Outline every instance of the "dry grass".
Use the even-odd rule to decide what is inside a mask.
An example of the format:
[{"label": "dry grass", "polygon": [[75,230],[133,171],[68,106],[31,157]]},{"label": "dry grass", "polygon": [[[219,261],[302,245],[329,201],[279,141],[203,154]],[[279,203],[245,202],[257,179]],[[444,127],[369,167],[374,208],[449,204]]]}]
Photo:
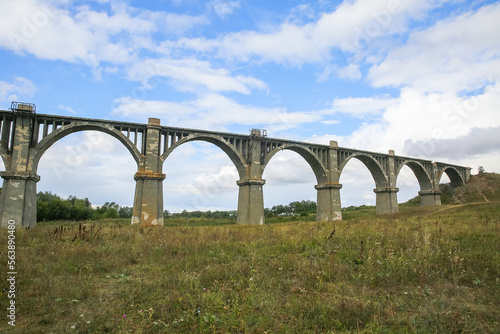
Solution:
[{"label": "dry grass", "polygon": [[[331,333],[500,333],[500,207],[497,202],[452,208],[441,212],[439,208],[409,209],[395,216],[352,215],[342,222],[330,223],[303,222],[274,224],[263,226],[174,226],[144,230],[115,222],[100,222],[83,230],[78,224],[39,225],[34,229],[17,231],[18,302],[16,328],[10,328],[4,318],[0,324],[0,330],[11,333]],[[0,306],[5,311],[8,299],[2,295]],[[6,249],[6,235],[2,233],[0,244]],[[6,282],[6,269],[0,273],[1,282]],[[7,259],[2,255],[2,268]]]}]

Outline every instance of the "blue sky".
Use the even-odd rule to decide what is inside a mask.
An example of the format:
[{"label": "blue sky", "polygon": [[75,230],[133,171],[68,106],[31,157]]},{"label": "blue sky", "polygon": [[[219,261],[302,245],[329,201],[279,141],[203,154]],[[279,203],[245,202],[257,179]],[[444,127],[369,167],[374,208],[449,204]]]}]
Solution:
[{"label": "blue sky", "polygon": [[[382,152],[393,149],[399,154],[469,166],[475,171],[480,164],[488,171],[500,172],[500,37],[500,3],[493,1],[386,0],[314,1],[175,0],[137,1],[3,0],[0,6],[0,109],[8,109],[12,100],[36,103],[38,113],[140,122],[146,123],[149,116],[160,118],[163,125],[233,132],[246,134],[252,128],[265,128],[269,136],[326,144],[336,139],[340,146]],[[131,205],[133,200],[135,163],[121,143],[106,135],[91,132],[70,135],[50,148],[40,162],[38,190],[89,198],[94,205],[114,200],[123,205]],[[235,209],[237,201],[236,171],[224,153],[209,143],[190,143],[180,147],[166,161],[164,186],[165,208],[171,211],[203,209]],[[294,200],[315,199],[315,178],[309,166],[294,152],[280,152],[266,168],[264,192],[265,206],[287,203]],[[341,175],[343,205],[375,204],[374,183],[367,169],[359,162],[352,160]],[[416,195],[419,190],[415,176],[405,167],[398,181],[400,202]]]}]

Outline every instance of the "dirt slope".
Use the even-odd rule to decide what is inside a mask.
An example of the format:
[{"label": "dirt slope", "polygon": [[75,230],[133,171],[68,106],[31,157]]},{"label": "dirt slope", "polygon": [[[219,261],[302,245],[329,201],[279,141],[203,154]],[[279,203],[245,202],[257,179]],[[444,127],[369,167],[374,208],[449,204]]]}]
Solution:
[{"label": "dirt slope", "polygon": [[440,184],[440,190],[442,191],[441,198],[442,204],[457,204],[477,202],[481,202],[500,201],[500,174],[492,173],[482,173],[480,174],[471,176],[470,180],[464,185],[454,189],[450,184]]}]

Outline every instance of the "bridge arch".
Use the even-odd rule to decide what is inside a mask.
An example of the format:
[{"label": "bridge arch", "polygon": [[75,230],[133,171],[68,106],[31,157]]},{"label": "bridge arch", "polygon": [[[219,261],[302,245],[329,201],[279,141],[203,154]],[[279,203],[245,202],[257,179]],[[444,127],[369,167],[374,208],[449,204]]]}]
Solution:
[{"label": "bridge arch", "polygon": [[124,145],[131,154],[139,167],[142,158],[139,149],[134,145],[130,139],[121,132],[111,127],[97,124],[88,124],[70,123],[72,124],[65,125],[55,130],[45,137],[35,146],[34,155],[32,158],[32,164],[33,162],[32,170],[36,171],[40,160],[43,155],[54,143],[73,133],[84,131],[99,131],[108,134],[117,139]]},{"label": "bridge arch", "polygon": [[430,190],[433,188],[431,175],[429,175],[424,166],[420,162],[416,161],[409,160],[405,160],[398,168],[396,171],[396,179],[399,177],[401,169],[405,166],[409,167],[412,171],[416,177],[420,187],[420,191]]},{"label": "bridge arch", "polygon": [[323,184],[328,182],[327,176],[326,169],[322,162],[319,159],[317,155],[308,148],[302,145],[285,143],[285,144],[267,154],[261,167],[262,169],[262,175],[265,168],[273,157],[279,152],[283,150],[289,150],[294,152],[298,154],[305,159],[313,171],[317,180],[318,184]]},{"label": "bridge arch", "polygon": [[218,147],[224,152],[225,152],[235,166],[238,172],[240,179],[247,179],[247,169],[248,165],[241,153],[237,151],[235,147],[220,137],[216,135],[204,134],[189,134],[188,136],[184,137],[170,146],[161,156],[160,160],[162,164],[172,152],[178,147],[185,143],[195,141],[204,141],[213,144]]},{"label": "bridge arch", "polygon": [[367,154],[361,153],[354,153],[348,157],[343,161],[339,167],[339,178],[344,168],[349,161],[354,158],[360,161],[367,167],[371,174],[375,182],[377,188],[383,188],[388,186],[388,178],[379,162],[373,157]]},{"label": "bridge arch", "polygon": [[444,173],[446,173],[449,178],[451,182],[452,186],[460,186],[464,184],[465,184],[466,180],[464,180],[460,172],[456,168],[452,166],[448,166],[441,170],[438,175],[438,182],[440,181],[443,174]]}]

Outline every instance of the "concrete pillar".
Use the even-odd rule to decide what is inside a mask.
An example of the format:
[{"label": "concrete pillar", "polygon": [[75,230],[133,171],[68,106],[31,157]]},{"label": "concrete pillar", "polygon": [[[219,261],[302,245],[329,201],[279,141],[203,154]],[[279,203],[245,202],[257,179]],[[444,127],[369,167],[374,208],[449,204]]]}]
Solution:
[{"label": "concrete pillar", "polygon": [[36,183],[40,180],[40,177],[34,173],[22,172],[0,172],[0,176],[4,179],[0,200],[1,223],[1,227],[7,227],[10,220],[15,221],[16,226],[25,227],[32,227],[36,226],[37,206]]},{"label": "concrete pillar", "polygon": [[395,213],[399,212],[397,196],[397,192],[400,190],[396,186],[396,178],[395,157],[395,153],[393,150],[389,150],[388,159],[386,166],[386,170],[387,184],[385,187],[378,187],[373,190],[376,194],[376,214],[388,214]]},{"label": "concrete pillar", "polygon": [[259,225],[264,224],[265,219],[264,212],[263,190],[262,187],[266,182],[262,178],[263,171],[261,162],[262,156],[262,149],[261,134],[260,130],[252,130],[252,136],[249,145],[247,173],[247,177],[236,182],[239,187],[237,224],[248,224]]},{"label": "concrete pillar", "polygon": [[439,178],[439,170],[437,164],[433,162],[431,172],[430,178],[431,176],[431,189],[427,189],[419,191],[421,202],[421,206],[434,205],[441,205],[441,200],[440,196],[441,192],[439,186],[440,179]]},{"label": "concrete pillar", "polygon": [[264,206],[262,186],[265,184],[265,180],[259,179],[247,179],[236,181],[239,187],[238,208],[237,223],[241,224],[260,225],[264,224]]},{"label": "concrete pillar", "polygon": [[316,221],[324,221],[341,220],[342,216],[340,196],[340,190],[342,187],[342,185],[337,183],[338,184],[319,184],[314,187],[317,191],[317,200]]},{"label": "concrete pillar", "polygon": [[136,224],[140,223],[142,227],[146,227],[159,225],[163,225],[163,190],[162,183],[166,176],[162,172],[162,164],[160,160],[159,144],[160,140],[160,119],[150,118],[147,126],[147,130],[143,139],[145,141],[143,158],[138,171],[134,177],[136,184],[133,213],[131,224]]},{"label": "concrete pillar", "polygon": [[400,190],[397,188],[386,187],[384,188],[375,188],[374,191],[376,194],[376,214],[387,214],[396,213],[400,210],[398,209],[397,192]]},{"label": "concrete pillar", "polygon": [[0,201],[0,208],[1,226],[4,227],[8,226],[8,221],[14,220],[16,225],[22,227],[31,227],[36,225],[37,202],[36,193],[36,183],[41,179],[32,168],[32,162],[30,159],[30,154],[33,149],[30,144],[31,140],[32,125],[33,119],[28,115],[16,114],[13,124],[12,133],[12,143],[11,152],[5,167],[6,171],[0,173],[0,176],[4,179]]},{"label": "concrete pillar", "polygon": [[335,141],[330,141],[330,145],[327,162],[327,183],[319,184],[315,186],[317,193],[317,198],[316,221],[323,221],[342,220],[340,190],[342,186],[339,182],[338,157],[338,143]]},{"label": "concrete pillar", "polygon": [[427,190],[419,191],[418,193],[420,196],[421,202],[421,206],[436,205],[441,205],[441,200],[440,196],[441,192],[442,191],[433,189],[431,190]]}]

